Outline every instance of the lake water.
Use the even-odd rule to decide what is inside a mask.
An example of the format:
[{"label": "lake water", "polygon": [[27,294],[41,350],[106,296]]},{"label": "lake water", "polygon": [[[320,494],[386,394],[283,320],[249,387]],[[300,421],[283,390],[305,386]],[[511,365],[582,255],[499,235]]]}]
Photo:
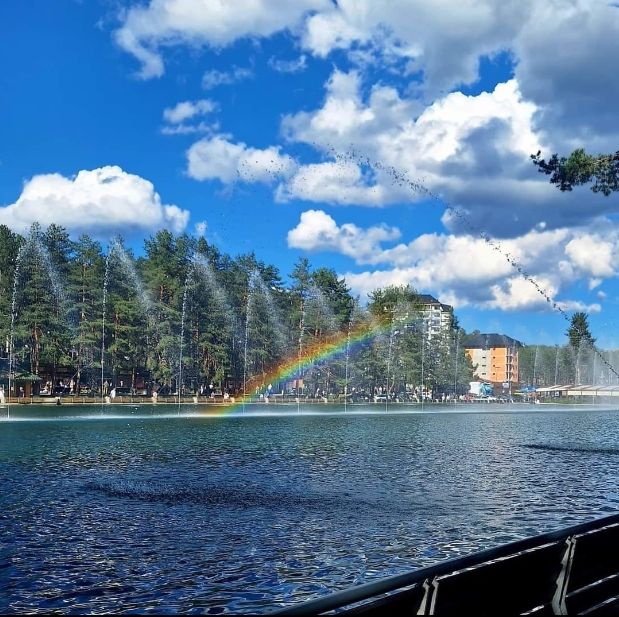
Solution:
[{"label": "lake water", "polygon": [[531,406],[468,406],[438,407],[428,413],[385,413],[384,408],[357,408],[365,413],[337,413],[330,407],[300,409],[313,414],[258,415],[207,417],[188,405],[179,417],[175,407],[106,407],[103,416],[97,408],[11,408],[16,421],[0,422],[0,612],[208,612],[266,612],[287,604],[619,510],[619,409]]}]

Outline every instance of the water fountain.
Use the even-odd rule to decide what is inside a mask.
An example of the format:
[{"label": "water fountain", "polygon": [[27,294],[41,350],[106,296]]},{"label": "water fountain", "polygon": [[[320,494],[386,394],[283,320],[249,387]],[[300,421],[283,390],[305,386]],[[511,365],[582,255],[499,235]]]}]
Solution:
[{"label": "water fountain", "polygon": [[[250,322],[254,317],[257,302],[264,302],[272,328],[274,345],[284,354],[291,345],[284,332],[284,327],[271,291],[256,271],[249,276],[243,346],[243,395],[247,396],[247,386],[250,376]],[[306,290],[302,302],[298,344],[298,410],[300,410],[301,378],[307,384],[306,373],[316,366],[320,367],[320,361],[309,367],[305,367],[304,348],[312,316],[321,323],[317,329],[320,333],[338,330],[338,326],[330,309],[328,301],[320,290],[314,286]],[[120,241],[112,241],[105,262],[101,343],[101,398],[104,403],[104,389],[108,288],[111,282],[110,273],[115,263],[119,264],[135,288],[145,313],[149,319],[153,311],[151,302],[140,281],[131,259],[123,249]],[[398,333],[393,315],[388,336],[385,402],[385,410],[389,409],[389,404],[398,371],[395,359]],[[188,304],[191,282],[188,273],[183,292],[178,355],[178,398],[179,412],[182,399],[183,375],[185,370],[183,354]],[[14,332],[16,315],[17,280],[15,280],[12,301],[10,338],[9,343],[9,391],[14,374],[15,352]],[[352,316],[347,325],[344,371],[344,410],[348,410],[348,396],[350,388],[350,342],[352,327]],[[584,363],[589,374],[593,370],[592,381],[597,384],[601,376],[599,363],[609,367],[609,373],[617,374],[611,366],[611,358],[599,357],[599,353],[593,346],[594,355],[592,368],[587,358]],[[200,270],[205,280],[214,280],[212,269],[204,257],[194,257],[190,269],[192,273]],[[581,345],[577,350],[575,363],[576,381],[582,381],[583,359],[586,350]],[[55,295],[62,301],[63,291],[58,278],[50,272],[50,282]],[[422,337],[422,405],[426,365],[426,333]],[[456,333],[456,357],[454,365],[454,398],[457,390],[458,359],[460,340]],[[533,384],[537,385],[539,369],[539,348],[536,346],[533,367]],[[505,255],[509,262],[526,278],[531,279],[510,256]],[[480,231],[481,236],[493,247],[502,252],[495,241]],[[222,294],[221,284],[211,283],[216,297]],[[555,383],[558,379],[558,350],[555,360]],[[39,254],[44,255],[45,251],[42,246]],[[46,264],[51,260],[42,258]],[[19,266],[15,275],[19,276]],[[233,335],[233,347],[236,340]]]},{"label": "water fountain", "polygon": [[349,375],[350,346],[351,339],[352,319],[352,312],[348,324],[346,344],[345,355],[345,374],[344,397],[344,412],[347,412],[348,397]]},{"label": "water fountain", "polygon": [[246,303],[245,328],[244,350],[243,359],[244,357],[243,366],[243,413],[245,413],[245,409],[247,390],[247,375],[248,357],[249,335],[249,328],[251,311],[253,307],[253,301],[254,289],[252,283],[252,277],[251,273],[248,279]]},{"label": "water fountain", "polygon": [[350,360],[350,351],[352,330],[356,317],[357,317],[358,305],[357,301],[354,301],[350,314],[347,326],[347,332],[345,354],[345,370],[344,393],[344,411],[347,412],[349,386],[350,372],[349,368]]},{"label": "water fountain", "polygon": [[298,351],[298,367],[296,385],[296,391],[297,413],[300,413],[301,382],[302,376],[302,363],[303,341],[303,337],[305,328],[306,308],[306,299],[304,293],[301,296],[301,314],[299,326]]},{"label": "water fountain", "polygon": [[576,353],[575,376],[575,380],[576,384],[581,384],[581,366],[582,344],[582,339],[579,343]]},{"label": "water fountain", "polygon": [[222,285],[218,280],[213,267],[205,256],[200,254],[194,254],[191,262],[190,271],[194,281],[197,279],[206,285],[208,296],[216,305],[214,309],[219,308],[223,317],[223,325],[229,329],[230,333],[230,342],[233,358],[239,357],[236,351],[237,343],[244,347],[244,338],[241,334],[241,330],[239,318],[231,303],[229,298]]},{"label": "water fountain", "polygon": [[187,301],[187,297],[189,278],[189,273],[188,271],[185,281],[183,292],[180,335],[179,348],[179,374],[177,390],[178,390],[178,413],[180,414],[183,383],[183,353],[184,335]]},{"label": "water fountain", "polygon": [[7,419],[10,419],[11,380],[14,364],[14,336],[16,312],[17,289],[21,264],[22,259],[25,251],[25,244],[19,250],[16,259],[15,271],[14,275],[12,296],[11,309],[10,335],[9,348],[8,384],[7,401]]},{"label": "water fountain", "polygon": [[254,271],[251,276],[253,288],[258,291],[259,296],[264,302],[266,306],[266,316],[272,328],[272,332],[274,336],[276,346],[279,352],[283,354],[287,352],[289,347],[287,338],[285,334],[285,328],[280,311],[275,302],[271,291],[258,272]]},{"label": "water fountain", "polygon": [[57,307],[62,316],[64,326],[72,329],[73,327],[68,318],[67,302],[65,292],[49,252],[43,243],[39,229],[33,228],[19,249],[16,258],[12,289],[8,358],[8,390],[6,398],[7,408],[7,419],[10,419],[11,407],[11,389],[14,384],[13,374],[16,368],[15,355],[15,333],[18,305],[19,285],[24,259],[29,255],[36,259],[36,265],[42,267],[51,286],[52,295],[56,302]]},{"label": "water fountain", "polygon": [[250,322],[258,320],[269,328],[269,343],[273,342],[277,357],[285,357],[289,344],[284,332],[285,329],[281,315],[270,290],[258,271],[254,270],[248,275],[245,309],[245,328],[243,346],[243,406],[247,393],[247,389],[250,346]]},{"label": "water fountain", "polygon": [[593,385],[597,385],[598,380],[597,369],[597,355],[594,354],[593,357],[592,378],[592,383]]},{"label": "water fountain", "polygon": [[[300,354],[302,352],[303,339],[308,331],[313,330],[314,339],[310,344],[315,344],[327,339],[339,331],[337,321],[325,295],[317,286],[312,284],[307,289],[303,299],[300,340]],[[311,377],[317,370],[326,367],[327,374],[332,375],[331,366],[328,360],[317,363],[315,359],[306,359],[305,364],[310,363],[302,376],[304,383],[306,378]],[[323,391],[323,398],[327,403],[329,394],[329,381]]]},{"label": "water fountain", "polygon": [[[357,165],[364,166],[384,173],[391,181],[395,185],[417,195],[424,195],[437,203],[441,203],[447,207],[447,212],[456,219],[473,237],[477,236],[481,239],[491,248],[501,255],[527,282],[531,284],[553,310],[558,312],[571,325],[571,317],[567,310],[548,293],[522,265],[515,257],[504,249],[499,241],[495,240],[484,230],[472,223],[467,212],[463,209],[445,201],[443,197],[430,189],[421,182],[410,178],[407,172],[390,165],[371,159],[368,155],[361,154],[352,148],[345,152],[336,152],[334,148],[330,148],[332,154],[338,159],[344,162],[352,162]],[[619,380],[619,373],[610,362],[605,359],[595,345],[591,345],[593,352],[602,364]]]},{"label": "water fountain", "polygon": [[101,411],[103,412],[105,402],[104,381],[104,369],[105,347],[106,310],[107,308],[107,295],[109,276],[109,266],[111,253],[109,250],[105,262],[102,308],[102,326],[101,349]]},{"label": "water fountain", "polygon": [[102,410],[106,402],[104,385],[104,381],[106,322],[106,315],[110,276],[110,270],[113,263],[113,258],[116,257],[118,263],[122,269],[123,273],[129,280],[133,289],[137,294],[138,299],[148,323],[156,332],[156,322],[154,312],[154,304],[143,284],[132,261],[122,245],[122,241],[117,237],[110,242],[107,255],[105,261],[105,268],[103,285],[102,318],[101,359],[101,402]]},{"label": "water fountain", "polygon": [[392,358],[393,346],[394,339],[396,331],[395,328],[395,318],[394,320],[395,307],[391,312],[391,318],[389,339],[388,346],[387,367],[386,382],[385,405],[385,411],[388,412],[388,407],[390,391],[390,384],[391,374],[390,376]]},{"label": "water fountain", "polygon": [[460,328],[456,328],[455,345],[455,349],[454,372],[454,404],[458,403],[457,402],[457,384],[458,368],[459,360],[458,362],[459,350],[459,342]]}]

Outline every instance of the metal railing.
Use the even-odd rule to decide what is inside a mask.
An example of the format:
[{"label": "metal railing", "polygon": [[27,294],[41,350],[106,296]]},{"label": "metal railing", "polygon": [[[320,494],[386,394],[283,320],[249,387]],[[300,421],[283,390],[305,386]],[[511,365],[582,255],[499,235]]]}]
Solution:
[{"label": "metal railing", "polygon": [[474,614],[478,615],[511,614],[547,615],[552,614],[619,614],[619,514],[525,539],[417,570],[372,582],[285,608],[276,613],[283,615],[361,614],[370,615],[387,613],[421,615]]}]

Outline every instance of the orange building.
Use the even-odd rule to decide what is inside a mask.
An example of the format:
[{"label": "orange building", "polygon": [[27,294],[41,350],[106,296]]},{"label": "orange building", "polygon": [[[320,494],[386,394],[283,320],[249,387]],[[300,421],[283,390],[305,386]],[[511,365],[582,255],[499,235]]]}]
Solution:
[{"label": "orange building", "polygon": [[469,337],[465,342],[465,352],[471,361],[477,378],[483,381],[499,384],[509,383],[514,384],[519,382],[518,349],[523,345],[518,341],[508,336],[494,333],[490,334],[480,334]]}]

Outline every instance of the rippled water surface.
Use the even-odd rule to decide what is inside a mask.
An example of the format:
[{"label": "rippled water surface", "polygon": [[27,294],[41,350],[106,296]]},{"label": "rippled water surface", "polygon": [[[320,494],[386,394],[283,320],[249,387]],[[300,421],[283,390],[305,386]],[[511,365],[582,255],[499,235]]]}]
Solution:
[{"label": "rippled water surface", "polygon": [[187,406],[179,417],[174,408],[135,408],[106,408],[103,417],[96,408],[12,408],[13,421],[0,423],[0,612],[267,612],[280,606],[543,531],[604,515],[619,510],[619,410],[523,406],[439,409],[430,413],[384,413],[384,408],[344,414],[323,406],[323,413],[208,417]]}]

